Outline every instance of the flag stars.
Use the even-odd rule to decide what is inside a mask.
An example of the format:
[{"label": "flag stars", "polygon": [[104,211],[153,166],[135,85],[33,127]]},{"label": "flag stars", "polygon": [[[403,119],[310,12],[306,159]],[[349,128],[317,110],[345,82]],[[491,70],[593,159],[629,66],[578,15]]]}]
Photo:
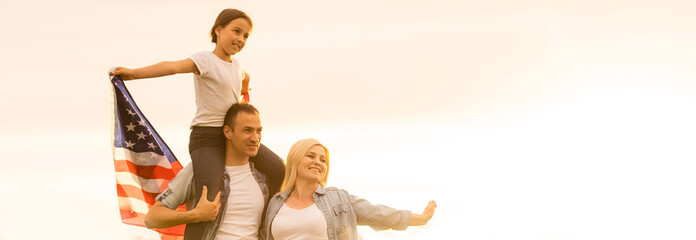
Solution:
[{"label": "flag stars", "polygon": [[131,140],[129,140],[124,143],[126,143],[126,147],[129,148],[131,148],[136,144],[129,141]]},{"label": "flag stars", "polygon": [[146,126],[144,120],[142,120],[142,119],[138,121],[138,124],[142,126]]},{"label": "flag stars", "polygon": [[156,149],[156,147],[153,143],[149,142],[146,144],[148,144],[148,148],[150,148],[154,150]]},{"label": "flag stars", "polygon": [[133,124],[134,123],[129,123],[129,125],[126,125],[127,129],[127,131],[134,131],[134,130],[137,125]]},{"label": "flag stars", "polygon": [[126,111],[127,111],[129,115],[135,116],[136,113],[130,110],[131,109],[126,109]]},{"label": "flag stars", "polygon": [[145,135],[146,136],[143,132],[139,132],[141,133],[135,134],[138,136],[138,140],[143,139],[145,139]]}]

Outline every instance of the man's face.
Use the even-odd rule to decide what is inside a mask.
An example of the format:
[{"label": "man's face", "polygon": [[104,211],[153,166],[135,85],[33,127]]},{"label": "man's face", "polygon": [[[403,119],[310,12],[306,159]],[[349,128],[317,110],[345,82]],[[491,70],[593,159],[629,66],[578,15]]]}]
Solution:
[{"label": "man's face", "polygon": [[[259,116],[256,114],[251,114],[244,112],[239,112],[236,117],[232,131],[225,130],[225,133],[228,143],[231,143],[231,147],[226,150],[231,151],[235,154],[244,155],[250,157],[256,156],[260,145],[262,128]],[[230,127],[225,126],[226,130]]]}]

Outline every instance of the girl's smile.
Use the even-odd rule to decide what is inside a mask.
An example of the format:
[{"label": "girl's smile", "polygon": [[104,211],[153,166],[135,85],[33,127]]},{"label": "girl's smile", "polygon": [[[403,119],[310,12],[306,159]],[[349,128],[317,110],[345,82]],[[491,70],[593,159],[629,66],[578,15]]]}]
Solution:
[{"label": "girl's smile", "polygon": [[246,41],[250,34],[252,28],[250,24],[246,19],[242,18],[238,18],[231,21],[224,27],[219,27],[215,30],[218,37],[216,47],[213,52],[219,57],[226,61],[230,61],[230,56],[235,54],[241,51],[245,45]]}]

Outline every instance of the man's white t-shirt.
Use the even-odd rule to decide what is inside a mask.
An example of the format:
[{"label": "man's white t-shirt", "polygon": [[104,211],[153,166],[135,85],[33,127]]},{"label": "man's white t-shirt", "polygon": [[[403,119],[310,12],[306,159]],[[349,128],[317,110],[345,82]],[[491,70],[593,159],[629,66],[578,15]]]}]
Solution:
[{"label": "man's white t-shirt", "polygon": [[230,177],[230,191],[227,203],[226,212],[224,215],[215,239],[220,240],[245,239],[258,239],[258,229],[260,225],[264,207],[264,199],[263,194],[258,184],[253,175],[249,163],[241,166],[226,166],[226,170]]},{"label": "man's white t-shirt", "polygon": [[194,74],[194,84],[195,90],[196,114],[191,123],[191,127],[196,126],[219,127],[223,126],[224,118],[227,111],[231,105],[240,101],[242,82],[244,78],[244,72],[240,64],[235,58],[231,57],[231,62],[227,62],[221,59],[211,52],[198,52],[189,57],[195,64],[199,70],[199,74]]},{"label": "man's white t-shirt", "polygon": [[275,216],[271,225],[271,233],[274,239],[279,240],[327,240],[328,238],[327,225],[326,220],[320,209],[315,204],[303,209],[295,209],[288,207],[285,203],[283,205]]}]

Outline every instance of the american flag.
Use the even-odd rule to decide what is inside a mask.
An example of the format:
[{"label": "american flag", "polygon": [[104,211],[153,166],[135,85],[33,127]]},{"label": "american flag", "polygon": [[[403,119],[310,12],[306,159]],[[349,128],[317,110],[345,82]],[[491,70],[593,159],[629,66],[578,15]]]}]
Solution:
[{"label": "american flag", "polygon": [[[113,85],[114,101],[114,120],[112,138],[113,156],[115,168],[118,200],[122,223],[139,226],[144,226],[144,217],[155,202],[155,197],[166,189],[171,179],[181,170],[182,166],[139,109],[119,76],[112,76],[111,81]],[[163,239],[176,239],[184,234],[185,224],[174,227],[154,230],[160,233]],[[185,210],[185,206],[181,206],[178,210]]]}]

